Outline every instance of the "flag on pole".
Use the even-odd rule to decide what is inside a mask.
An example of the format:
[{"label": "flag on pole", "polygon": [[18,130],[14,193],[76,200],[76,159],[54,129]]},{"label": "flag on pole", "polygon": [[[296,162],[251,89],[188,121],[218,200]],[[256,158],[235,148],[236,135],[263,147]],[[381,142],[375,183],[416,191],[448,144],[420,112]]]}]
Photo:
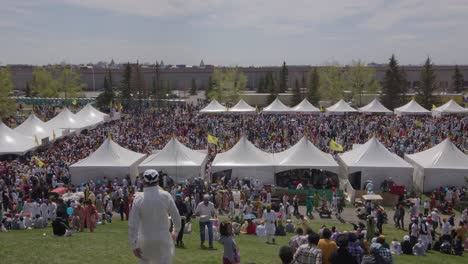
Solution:
[{"label": "flag on pole", "polygon": [[432,110],[436,109],[438,107],[434,104],[432,104]]},{"label": "flag on pole", "polygon": [[45,163],[44,165],[44,161],[43,163],[37,156],[33,156],[34,160],[35,160],[37,165],[42,168],[43,166],[44,168]]},{"label": "flag on pole", "polygon": [[108,131],[107,136],[110,140],[113,140],[111,132]]},{"label": "flag on pole", "polygon": [[54,129],[53,131],[53,140],[57,139],[56,138],[56,134]]},{"label": "flag on pole", "polygon": [[109,104],[109,108],[112,108],[113,106],[113,104],[112,99]]},{"label": "flag on pole", "polygon": [[77,105],[77,100],[75,98],[72,102],[73,105]]},{"label": "flag on pole", "polygon": [[418,120],[414,120],[416,121],[414,122],[416,126],[421,127],[423,127],[423,123]]},{"label": "flag on pole", "polygon": [[39,140],[38,139],[36,135],[34,135],[34,141],[36,146],[40,146]]},{"label": "flag on pole", "polygon": [[320,112],[324,112],[324,110],[323,106],[320,106]]},{"label": "flag on pole", "polygon": [[218,138],[212,135],[208,134],[208,143],[209,143],[213,144],[218,145]]},{"label": "flag on pole", "polygon": [[123,109],[123,106],[121,102],[119,108],[122,112]]},{"label": "flag on pole", "polygon": [[337,151],[339,152],[343,152],[343,146],[335,141],[334,140],[330,140],[329,146],[331,150]]}]

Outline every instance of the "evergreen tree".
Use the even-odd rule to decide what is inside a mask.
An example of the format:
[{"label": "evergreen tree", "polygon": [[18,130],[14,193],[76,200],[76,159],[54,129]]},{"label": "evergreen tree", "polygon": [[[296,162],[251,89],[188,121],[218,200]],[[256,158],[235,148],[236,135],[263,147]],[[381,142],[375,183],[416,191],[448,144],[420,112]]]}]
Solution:
[{"label": "evergreen tree", "polygon": [[122,99],[131,99],[131,92],[132,94],[131,85],[131,75],[132,75],[130,63],[127,63],[125,67],[123,77],[120,84],[120,95]]},{"label": "evergreen tree", "polygon": [[293,92],[292,97],[292,105],[295,106],[301,102],[302,100],[301,91],[299,81],[300,80],[296,79],[295,84],[295,86],[292,92]]},{"label": "evergreen tree", "polygon": [[197,93],[197,89],[196,82],[195,78],[192,78],[190,90],[189,93],[190,91],[190,95],[196,95]]},{"label": "evergreen tree", "polygon": [[104,78],[104,92],[102,93],[96,98],[97,106],[102,109],[109,109],[110,112],[110,106],[109,108],[110,103],[114,101],[115,95],[115,93],[113,89],[114,84],[112,78],[112,73],[110,69],[106,72],[106,74]]},{"label": "evergreen tree", "polygon": [[274,77],[272,72],[268,72],[266,75],[265,80],[265,89],[269,94],[269,96],[267,98],[267,104],[269,104],[273,102],[276,98],[278,95],[278,90],[276,86]]},{"label": "evergreen tree", "polygon": [[200,63],[200,67],[205,67],[205,65],[203,59],[202,59]]},{"label": "evergreen tree", "polygon": [[207,84],[205,90],[205,98],[209,99],[209,94],[212,93],[213,82],[211,74],[208,78]]},{"label": "evergreen tree", "polygon": [[310,80],[308,88],[307,97],[308,101],[314,105],[317,105],[320,99],[319,92],[318,93],[320,84],[319,73],[317,67],[315,67],[312,71]]},{"label": "evergreen tree", "polygon": [[304,98],[306,97],[306,92],[303,90],[307,87],[306,76],[305,78],[305,73],[302,74],[301,87],[301,97]]},{"label": "evergreen tree", "polygon": [[427,109],[431,109],[433,104],[435,103],[434,98],[432,94],[436,89],[436,75],[433,69],[433,65],[429,57],[428,57],[421,71],[420,84],[417,90],[417,96],[416,98],[421,105]]},{"label": "evergreen tree", "polygon": [[263,76],[261,77],[260,78],[258,83],[257,92],[258,93],[265,93],[265,77]]},{"label": "evergreen tree", "polygon": [[31,95],[31,88],[29,84],[29,82],[26,83],[26,87],[25,91],[26,97],[31,97],[32,93]]},{"label": "evergreen tree", "polygon": [[454,74],[452,78],[453,82],[453,88],[456,93],[460,93],[463,92],[464,88],[464,77],[461,72],[457,64],[455,67]]},{"label": "evergreen tree", "polygon": [[283,64],[280,73],[279,90],[280,93],[285,93],[288,88],[288,69],[286,63],[287,62],[283,62]]},{"label": "evergreen tree", "polygon": [[393,54],[389,60],[389,63],[386,70],[382,86],[382,104],[388,108],[388,109],[392,110],[400,106],[402,102],[403,96],[405,94],[407,85],[405,74],[399,67],[398,62]]}]

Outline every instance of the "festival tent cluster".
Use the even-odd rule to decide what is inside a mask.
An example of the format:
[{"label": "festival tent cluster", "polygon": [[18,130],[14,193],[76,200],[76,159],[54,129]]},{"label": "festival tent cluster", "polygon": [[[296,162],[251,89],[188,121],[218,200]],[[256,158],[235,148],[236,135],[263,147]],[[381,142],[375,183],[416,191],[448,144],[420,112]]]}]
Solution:
[{"label": "festival tent cluster", "polygon": [[142,162],[138,167],[139,172],[142,173],[148,169],[155,169],[160,171],[162,170],[170,176],[174,176],[177,181],[182,181],[188,178],[200,177],[204,176],[204,169],[208,158],[207,151],[203,151],[193,150],[185,146],[174,137],[165,145],[165,147],[161,150],[157,151]]},{"label": "festival tent cluster", "polygon": [[62,137],[61,129],[55,129],[51,126],[40,119],[34,114],[31,114],[24,122],[13,130],[23,135],[34,139],[37,137],[38,141],[44,138],[48,138],[52,140]]},{"label": "festival tent cluster", "polygon": [[436,116],[440,116],[446,114],[468,114],[468,110],[462,107],[458,104],[452,99],[446,103],[432,110],[433,115]]},{"label": "festival tent cluster", "polygon": [[112,178],[117,177],[122,178],[128,175],[134,178],[138,173],[137,165],[146,157],[146,155],[129,150],[122,147],[109,138],[107,138],[99,148],[87,157],[71,165],[70,168],[71,180],[72,184],[79,184],[91,180],[95,181],[105,176]]},{"label": "festival tent cluster", "polygon": [[343,100],[342,99],[335,104],[327,108],[326,109],[326,113],[329,115],[343,115],[347,113],[353,113],[358,112],[357,110],[353,108],[347,103]]},{"label": "festival tent cluster", "polygon": [[362,113],[369,114],[381,113],[382,114],[392,114],[393,112],[381,104],[379,100],[375,99],[374,100],[365,106],[358,108],[358,111]]},{"label": "festival tent cluster", "polygon": [[431,112],[420,105],[413,99],[410,102],[394,110],[395,114],[399,116],[406,115],[427,115],[431,113]]},{"label": "festival tent cluster", "polygon": [[16,131],[13,130],[4,124],[0,122],[0,155],[11,154],[19,155],[23,155],[28,152],[36,148],[35,142],[33,138],[25,136]]},{"label": "festival tent cluster", "polygon": [[460,150],[447,138],[444,141],[433,147],[424,151],[418,153],[405,155],[405,159],[414,166],[415,170],[414,169],[413,179],[415,186],[425,193],[441,186],[464,186],[466,183],[466,178],[468,175],[468,156],[466,155]]},{"label": "festival tent cluster", "polygon": [[398,185],[410,186],[412,183],[412,179],[413,167],[404,160],[395,154],[391,152],[381,143],[374,137],[373,137],[362,145],[355,146],[352,150],[339,155],[338,156],[338,162],[341,166],[342,170],[340,174],[342,179],[350,181],[347,187],[348,191],[357,190],[361,190],[365,185],[366,181],[372,181],[377,188],[386,179],[391,177]]},{"label": "festival tent cluster", "polygon": [[109,115],[101,112],[94,108],[91,104],[87,104],[87,105],[80,110],[80,111],[75,114],[76,119],[80,120],[84,120],[83,121],[91,126],[95,126],[103,123],[109,120]]}]

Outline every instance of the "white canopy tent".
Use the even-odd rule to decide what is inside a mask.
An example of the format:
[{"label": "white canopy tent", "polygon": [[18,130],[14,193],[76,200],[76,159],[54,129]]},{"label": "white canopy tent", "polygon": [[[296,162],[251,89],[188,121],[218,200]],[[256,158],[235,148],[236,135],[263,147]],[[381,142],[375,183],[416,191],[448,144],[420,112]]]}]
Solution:
[{"label": "white canopy tent", "polygon": [[0,122],[0,155],[13,154],[18,155],[22,155],[35,148],[36,148],[35,141],[34,143],[34,138],[27,137],[13,130],[4,124],[5,123]]},{"label": "white canopy tent", "polygon": [[58,130],[61,132],[65,130],[77,130],[85,128],[89,126],[91,124],[89,124],[84,120],[77,119],[75,115],[68,108],[64,108],[59,114],[47,122],[45,123],[48,125],[54,129],[54,130]]},{"label": "white canopy tent", "polygon": [[83,120],[91,125],[97,125],[106,122],[110,118],[108,114],[103,113],[96,109],[90,104],[87,104],[86,106],[82,108],[79,112],[75,114],[75,118],[79,120]]},{"label": "white canopy tent", "polygon": [[452,99],[446,103],[432,110],[432,114],[435,116],[440,116],[446,114],[468,114],[468,110],[462,107],[458,104]]},{"label": "white canopy tent", "polygon": [[277,98],[271,103],[271,104],[264,108],[263,107],[262,113],[269,114],[274,114],[291,113],[292,111],[293,110],[289,107],[285,105]]},{"label": "white canopy tent", "polygon": [[213,173],[231,169],[232,171],[231,178],[238,177],[239,179],[246,178],[250,178],[252,179],[257,178],[264,184],[274,184],[274,161],[273,154],[265,152],[255,147],[252,143],[248,141],[246,137],[242,137],[231,149],[223,153],[217,154],[212,164],[212,171]]},{"label": "white canopy tent", "polygon": [[205,165],[208,157],[206,152],[202,152],[197,150],[193,150],[185,146],[175,138],[172,138],[163,149],[151,155],[141,163],[138,167],[139,172],[142,173],[148,169],[162,170],[177,181],[182,181],[188,178],[202,177],[204,174]]},{"label": "white canopy tent", "polygon": [[217,101],[218,100],[214,99],[205,107],[198,112],[203,113],[224,113],[228,111],[228,109]]},{"label": "white canopy tent", "polygon": [[426,115],[430,114],[430,111],[424,108],[420,105],[413,99],[408,103],[406,104],[405,105],[395,109],[394,111],[398,116],[405,115]]},{"label": "white canopy tent", "polygon": [[342,115],[348,113],[353,113],[357,112],[357,110],[353,108],[347,103],[342,99],[335,104],[327,108],[326,109],[327,114],[338,115]]},{"label": "white canopy tent", "polygon": [[61,137],[61,130],[52,128],[51,126],[44,122],[35,115],[31,114],[24,122],[14,129],[14,131],[19,133],[25,136],[30,137],[34,139],[36,135],[39,141],[44,138],[48,138],[53,141],[55,132],[55,139]]},{"label": "white canopy tent", "polygon": [[70,166],[71,182],[76,185],[89,180],[97,181],[105,176],[112,179],[115,177],[119,177],[121,179],[127,175],[130,175],[134,179],[138,174],[137,165],[147,156],[144,154],[138,153],[124,148],[120,146],[112,140],[107,138],[100,147],[86,158],[79,161]]},{"label": "white canopy tent", "polygon": [[460,150],[447,138],[442,142],[435,146],[427,150],[418,153],[405,155],[406,160],[415,167],[413,178],[414,183],[422,192],[429,192],[442,186],[465,186],[466,184],[465,178],[468,177],[468,156],[466,155]]},{"label": "white canopy tent", "polygon": [[362,113],[376,113],[393,114],[393,112],[382,105],[380,101],[376,99],[374,99],[374,100],[365,106],[358,108],[358,111]]},{"label": "white canopy tent", "polygon": [[332,155],[325,153],[320,150],[311,142],[304,136],[304,137],[293,146],[284,151],[277,153],[273,153],[275,164],[275,171],[278,172],[295,169],[309,168],[312,169],[320,169],[336,173],[338,173],[339,169],[337,162],[333,159]]},{"label": "white canopy tent", "polygon": [[255,114],[256,112],[256,108],[247,104],[242,98],[237,104],[232,107],[228,109],[229,113],[250,114]]},{"label": "white canopy tent", "polygon": [[295,112],[299,113],[314,114],[319,114],[321,113],[320,109],[311,104],[305,97],[303,100],[303,101],[291,109]]},{"label": "white canopy tent", "polygon": [[383,181],[391,177],[396,184],[410,187],[412,182],[413,167],[400,157],[390,151],[374,137],[373,137],[363,145],[358,146],[352,150],[338,155],[338,162],[341,167],[341,178],[349,181],[353,189],[362,189],[366,181],[372,181],[374,185],[374,188],[379,188]]}]

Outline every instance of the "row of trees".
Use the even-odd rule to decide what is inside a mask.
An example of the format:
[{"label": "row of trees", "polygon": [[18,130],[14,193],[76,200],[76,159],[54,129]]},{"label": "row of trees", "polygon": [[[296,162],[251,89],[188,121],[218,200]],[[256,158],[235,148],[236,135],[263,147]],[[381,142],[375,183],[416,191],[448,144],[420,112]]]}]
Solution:
[{"label": "row of trees", "polygon": [[31,85],[27,84],[26,91],[26,96],[32,96],[49,98],[56,97],[63,97],[67,98],[79,96],[85,86],[81,80],[80,74],[72,69],[71,67],[63,66],[55,66],[51,68],[36,67],[33,72],[33,76]]},{"label": "row of trees", "polygon": [[9,97],[13,90],[14,86],[11,76],[11,74],[8,68],[0,68],[0,121],[4,118],[12,114],[15,110],[16,109],[15,102],[12,98]]}]

